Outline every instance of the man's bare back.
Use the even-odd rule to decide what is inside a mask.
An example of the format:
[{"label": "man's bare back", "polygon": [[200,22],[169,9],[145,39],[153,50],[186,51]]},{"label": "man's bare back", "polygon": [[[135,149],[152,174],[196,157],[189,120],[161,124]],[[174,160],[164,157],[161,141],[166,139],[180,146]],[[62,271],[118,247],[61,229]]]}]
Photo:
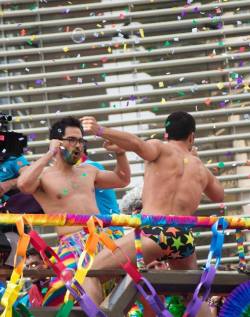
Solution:
[{"label": "man's bare back", "polygon": [[184,215],[191,215],[196,209],[200,202],[201,196],[208,182],[208,172],[198,157],[194,156],[191,152],[186,149],[181,147],[173,142],[166,143],[156,140],[154,140],[160,148],[160,153],[157,159],[153,161],[145,163],[145,168],[143,194],[143,213],[148,214],[167,215],[165,214]]},{"label": "man's bare back", "polygon": [[94,117],[83,117],[81,120],[86,130],[94,134],[101,129],[103,138],[111,141],[129,151],[133,151],[145,160],[145,165],[144,182],[142,194],[143,202],[143,214],[168,215],[168,214],[183,215],[190,215],[195,212],[200,202],[203,193],[207,195],[212,201],[217,202],[223,201],[224,195],[224,191],[219,182],[192,151],[194,140],[194,134],[191,129],[184,139],[177,139],[182,132],[183,125],[176,127],[174,132],[177,136],[176,140],[173,136],[167,143],[154,139],[144,141],[134,135],[129,133],[108,128],[100,128]]}]

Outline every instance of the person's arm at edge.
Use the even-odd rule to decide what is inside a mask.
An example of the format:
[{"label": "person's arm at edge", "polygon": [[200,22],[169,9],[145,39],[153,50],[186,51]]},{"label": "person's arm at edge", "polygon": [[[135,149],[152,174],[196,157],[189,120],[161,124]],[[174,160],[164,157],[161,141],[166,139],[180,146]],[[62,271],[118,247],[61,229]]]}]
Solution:
[{"label": "person's arm at edge", "polygon": [[1,182],[0,183],[0,197],[2,196],[6,193],[12,189],[16,188],[17,183],[17,179],[19,178],[16,178],[8,180]]},{"label": "person's arm at edge", "polygon": [[[18,177],[16,177],[11,179],[10,179],[0,182],[0,197],[9,191],[13,189],[17,188],[17,183]],[[17,164],[14,166],[17,174],[20,175],[29,165],[28,161],[23,157],[22,156],[22,161],[20,161],[20,162],[23,166],[21,167]],[[18,156],[17,161],[19,162],[20,156],[19,158]]]},{"label": "person's arm at edge", "polygon": [[216,177],[206,168],[207,172],[208,182],[206,187],[204,190],[204,192],[212,201],[217,202],[223,202],[224,198],[224,189],[223,187]]},{"label": "person's arm at edge", "polygon": [[142,158],[147,161],[152,161],[156,159],[159,155],[160,151],[160,147],[159,145],[161,141],[157,140],[153,140],[145,141],[135,135],[131,133],[121,131],[101,126],[97,123],[94,117],[84,117],[80,119],[86,132],[89,132],[97,136],[99,136],[116,144],[120,147],[127,151],[133,151]]},{"label": "person's arm at edge", "polygon": [[125,187],[130,183],[130,179],[131,175],[129,164],[127,159],[125,151],[120,151],[122,152],[116,153],[116,155],[117,163],[115,169],[112,171],[102,171],[98,170],[96,177],[95,183],[95,187],[100,188],[121,188]]}]

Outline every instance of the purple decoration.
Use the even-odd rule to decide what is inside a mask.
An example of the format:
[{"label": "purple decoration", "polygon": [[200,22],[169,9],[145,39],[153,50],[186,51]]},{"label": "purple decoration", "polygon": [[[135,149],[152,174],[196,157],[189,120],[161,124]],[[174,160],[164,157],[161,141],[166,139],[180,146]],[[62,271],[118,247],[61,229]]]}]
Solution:
[{"label": "purple decoration", "polygon": [[222,29],[223,27],[223,23],[221,22],[220,21],[217,25],[217,29]]},{"label": "purple decoration", "polygon": [[36,81],[35,79],[35,84],[38,85],[42,85],[43,84],[43,80],[39,79],[37,79]]},{"label": "purple decoration", "polygon": [[89,317],[107,317],[96,305],[92,300],[86,293],[79,283],[75,280],[73,282],[74,286],[77,290],[77,291],[71,287],[71,283],[69,282],[68,282],[65,284],[67,288],[75,299],[79,304],[82,309],[86,314]]},{"label": "purple decoration", "polygon": [[229,158],[233,156],[233,153],[230,151],[229,151],[225,153],[225,156],[229,157]]},{"label": "purple decoration", "polygon": [[237,84],[242,84],[243,80],[243,78],[242,77],[238,77],[237,80]]},{"label": "purple decoration", "polygon": [[35,140],[36,138],[36,134],[34,133],[30,133],[32,134],[28,135],[28,140],[31,141]]},{"label": "purple decoration", "polygon": [[[144,285],[136,284],[136,286],[138,290],[150,305],[151,307],[155,312],[157,316],[158,317],[173,317],[172,314],[167,311],[158,295],[156,294],[155,290],[149,281],[143,277],[141,279],[141,282],[142,280]],[[145,292],[145,287],[148,290],[146,291]]]},{"label": "purple decoration", "polygon": [[196,6],[193,10],[194,13],[200,13],[200,9],[197,7]]},{"label": "purple decoration", "polygon": [[134,101],[138,98],[137,97],[133,95],[132,94],[129,98],[129,100]]},{"label": "purple decoration", "polygon": [[185,17],[186,15],[186,11],[182,11],[181,13],[181,17]]},{"label": "purple decoration", "polygon": [[[210,266],[209,269],[205,270],[202,275],[201,278],[200,282],[196,288],[192,299],[189,303],[185,311],[184,316],[193,317],[195,317],[200,309],[200,308],[202,304],[208,297],[210,293],[211,287],[212,284],[216,273],[216,270],[214,266]],[[202,299],[199,298],[199,294],[201,287],[203,290]]]}]

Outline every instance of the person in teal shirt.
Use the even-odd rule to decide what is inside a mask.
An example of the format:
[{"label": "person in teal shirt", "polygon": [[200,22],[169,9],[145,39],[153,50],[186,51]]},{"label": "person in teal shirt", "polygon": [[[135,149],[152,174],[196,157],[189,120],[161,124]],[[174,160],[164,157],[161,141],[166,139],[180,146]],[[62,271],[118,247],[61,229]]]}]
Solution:
[{"label": "person in teal shirt", "polygon": [[29,165],[29,163],[24,156],[21,155],[17,157],[16,156],[12,156],[5,160],[1,161],[0,162],[0,196],[3,202],[7,201],[11,193],[7,193],[15,188],[16,188],[16,180],[20,173],[24,167]]},{"label": "person in teal shirt", "polygon": [[[8,201],[9,197],[17,192],[16,186],[16,182],[19,175],[23,168],[29,164],[29,163],[22,154],[21,156],[11,156],[8,158],[4,159],[0,157],[0,213],[4,213],[5,209],[4,204]],[[10,243],[5,235],[5,233],[16,231],[15,225],[0,225],[0,251],[1,253],[0,266],[9,265],[13,262],[9,257],[12,247]]]},{"label": "person in teal shirt", "polygon": [[[120,214],[120,210],[117,201],[115,191],[112,189],[103,189],[95,188],[95,193],[97,205],[101,215],[105,215]],[[109,227],[112,231],[112,233],[116,239],[117,239],[123,236],[124,232],[123,228],[114,226],[113,227]],[[105,170],[104,166],[101,164],[88,159],[82,164],[88,164],[95,167],[100,170]]]}]

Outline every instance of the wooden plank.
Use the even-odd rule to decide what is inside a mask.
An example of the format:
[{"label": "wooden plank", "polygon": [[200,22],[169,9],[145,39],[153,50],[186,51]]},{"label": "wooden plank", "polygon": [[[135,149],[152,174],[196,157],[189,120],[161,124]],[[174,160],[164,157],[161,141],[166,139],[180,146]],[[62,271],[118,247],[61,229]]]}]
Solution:
[{"label": "wooden plank", "polygon": [[[26,277],[42,278],[47,277],[54,277],[55,273],[50,269],[39,269],[39,271],[34,269],[24,269],[23,273],[25,278]],[[113,277],[120,276],[125,276],[126,274],[123,269],[109,270],[91,270],[88,272],[88,276],[101,276],[105,275]],[[0,278],[4,278],[6,279],[10,277],[13,270],[8,268],[0,268]]]},{"label": "wooden plank", "polygon": [[[30,309],[30,310],[35,317],[42,317],[46,316],[47,317],[56,317],[56,315],[59,309],[57,308],[59,307],[43,307],[41,308],[34,308]],[[73,308],[69,316],[70,317],[89,317],[82,311],[80,307],[73,307]]]},{"label": "wooden plank", "polygon": [[[156,288],[158,292],[163,292],[167,291],[172,292],[187,292],[193,291],[199,282],[202,271],[200,270],[149,270],[141,274],[148,279]],[[249,275],[235,271],[225,272],[227,271],[218,271],[215,278],[214,282],[212,286],[212,291],[216,293],[221,292],[225,292],[226,293],[231,292],[233,288],[242,283],[250,279],[250,275]],[[91,270],[88,272],[88,276],[107,276],[114,277],[121,276],[121,277],[126,275],[122,269],[117,269],[113,270]],[[53,270],[48,269],[38,270],[24,270],[24,277],[31,277],[42,278],[47,277],[54,276]],[[10,277],[12,270],[8,269],[0,269],[0,279],[7,279]]]},{"label": "wooden plank", "polygon": [[[155,270],[151,270],[144,275],[154,286],[159,293],[166,292],[193,292],[198,284],[202,273],[202,271],[198,270],[179,270],[171,271]],[[228,293],[232,291],[236,286],[249,280],[250,276],[249,274],[240,273],[237,271],[232,271],[228,272],[224,271],[218,271],[213,282],[211,289],[212,293]]]},{"label": "wooden plank", "polygon": [[[154,285],[154,286],[158,294],[174,294],[193,293],[200,280],[202,271],[167,271],[151,270],[143,275]],[[106,312],[108,317],[116,317],[116,312],[122,312],[126,313],[138,295],[138,293],[132,282],[130,277],[126,276],[120,283],[104,301],[100,307]],[[232,291],[235,287],[244,282],[249,280],[250,276],[248,275],[236,272],[218,272],[214,280],[214,282],[211,288],[211,293],[215,294],[226,294]],[[124,316],[119,314],[117,317]]]},{"label": "wooden plank", "polygon": [[135,301],[136,298],[138,294],[136,289],[134,285],[134,283],[130,277],[126,275],[120,282],[106,298],[100,306],[103,311],[110,317],[123,317],[125,312],[126,313],[127,313],[129,309]]}]

